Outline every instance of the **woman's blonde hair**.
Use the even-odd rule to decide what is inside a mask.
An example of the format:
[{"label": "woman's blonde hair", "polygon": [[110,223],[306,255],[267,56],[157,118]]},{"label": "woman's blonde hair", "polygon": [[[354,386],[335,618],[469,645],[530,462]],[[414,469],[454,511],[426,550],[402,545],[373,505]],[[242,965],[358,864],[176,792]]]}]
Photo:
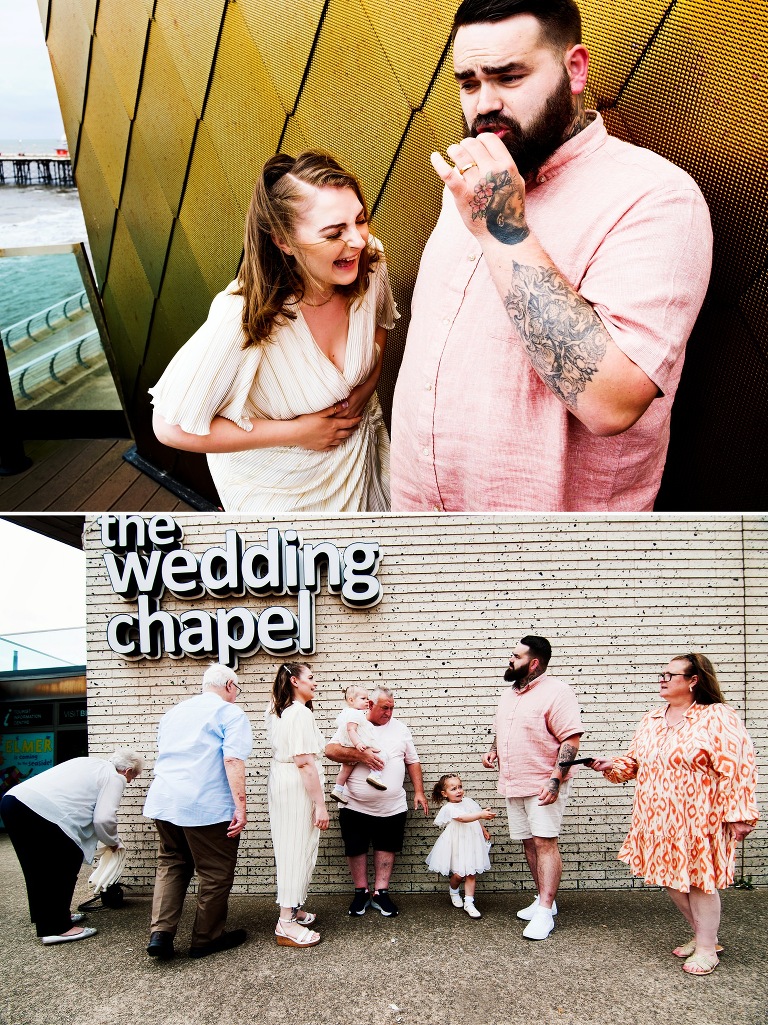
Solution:
[{"label": "woman's blonde hair", "polygon": [[[312,203],[312,188],[353,189],[363,208],[363,214],[368,220],[368,209],[359,183],[353,175],[343,169],[333,157],[320,150],[307,150],[296,157],[280,154],[268,159],[256,184],[246,219],[243,262],[240,269],[236,294],[243,297],[242,325],[245,338],[243,347],[259,344],[269,338],[278,321],[296,319],[298,305],[309,286],[317,286],[302,259],[301,248],[296,239],[296,226],[303,208]],[[350,285],[336,287],[336,291],[346,296],[348,308],[363,296],[368,287],[370,271],[380,258],[378,251],[371,242],[361,251],[357,277]],[[285,253],[276,243],[276,238],[292,250],[292,254]]]}]

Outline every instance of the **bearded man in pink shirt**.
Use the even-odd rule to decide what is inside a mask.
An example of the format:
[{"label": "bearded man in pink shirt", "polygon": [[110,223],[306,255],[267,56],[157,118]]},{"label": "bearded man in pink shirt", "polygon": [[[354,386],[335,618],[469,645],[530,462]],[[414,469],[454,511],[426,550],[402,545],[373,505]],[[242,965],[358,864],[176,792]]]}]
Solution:
[{"label": "bearded man in pink shirt", "polygon": [[694,180],[662,157],[609,136],[598,112],[586,110],[583,98],[590,56],[581,42],[580,13],[573,0],[463,0],[454,19],[454,66],[468,138],[447,148],[453,167],[435,152],[431,162],[445,185],[442,213],[423,255],[412,303],[412,319],[393,402],[391,463],[393,511],[643,511],[652,510],[666,458],[671,408],[683,364],[685,346],[705,296],[711,267],[712,237],[708,208]]},{"label": "bearded man in pink shirt", "polygon": [[532,904],[518,912],[517,917],[529,922],[523,932],[526,939],[543,940],[552,932],[557,911],[555,899],[562,871],[558,837],[568,795],[572,768],[560,764],[575,759],[583,730],[577,698],[570,686],[546,673],[552,647],[546,638],[528,634],[522,638],[514,650],[503,679],[513,684],[502,694],[494,721],[494,741],[481,762],[487,769],[499,765],[498,791],[506,799],[511,839],[522,841],[525,855],[537,892]]}]

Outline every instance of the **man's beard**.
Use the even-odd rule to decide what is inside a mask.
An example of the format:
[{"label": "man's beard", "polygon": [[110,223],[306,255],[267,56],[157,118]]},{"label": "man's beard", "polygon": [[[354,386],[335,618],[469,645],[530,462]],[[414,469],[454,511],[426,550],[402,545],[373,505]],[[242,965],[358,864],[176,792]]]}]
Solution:
[{"label": "man's beard", "polygon": [[474,138],[482,132],[502,128],[507,130],[502,140],[513,158],[520,174],[524,178],[537,171],[565,140],[568,130],[574,119],[575,113],[569,78],[565,69],[559,84],[545,102],[543,108],[528,128],[523,129],[519,122],[499,112],[477,115],[469,131]]},{"label": "man's beard", "polygon": [[504,674],[504,678],[505,682],[512,683],[516,685],[520,685],[527,679],[529,671],[530,665],[529,663],[518,668],[508,667]]}]

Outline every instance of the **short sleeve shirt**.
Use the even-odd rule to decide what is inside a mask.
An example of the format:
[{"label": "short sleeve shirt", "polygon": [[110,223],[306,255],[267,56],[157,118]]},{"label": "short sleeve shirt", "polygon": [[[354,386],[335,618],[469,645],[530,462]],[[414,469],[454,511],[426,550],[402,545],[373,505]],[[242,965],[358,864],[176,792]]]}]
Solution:
[{"label": "short sleeve shirt", "polygon": [[656,154],[608,136],[599,114],[586,128],[560,147],[526,188],[526,215],[530,228],[566,281],[592,306],[616,345],[657,385],[660,393],[634,426],[612,438],[593,435],[537,376],[488,269],[480,244],[466,228],[447,189],[441,215],[424,252],[414,293],[407,342],[393,400],[391,461],[392,511],[651,511],[665,463],[672,403],[682,369],[686,343],[704,299],[711,269],[712,235],[708,208],[695,182],[683,171]]},{"label": "short sleeve shirt", "polygon": [[[570,736],[584,733],[576,694],[569,685],[544,673],[522,691],[510,686],[501,696],[494,721],[499,767],[498,792],[505,797],[527,797],[538,793],[551,776],[562,741]],[[564,778],[570,778],[571,771]]]},{"label": "short sleeve shirt", "polygon": [[[367,784],[366,778],[370,770],[363,764],[355,765],[347,782],[349,794],[348,808],[366,814],[386,817],[407,811],[407,797],[403,786],[406,765],[420,762],[409,728],[398,719],[392,718],[386,725],[371,727],[374,744],[386,754],[386,765],[377,775],[387,787],[387,791],[379,791]],[[333,739],[335,743],[340,743],[337,735]]]},{"label": "short sleeve shirt", "polygon": [[181,702],[163,715],[158,728],[158,755],[154,771],[154,778],[146,798],[143,814],[148,817],[168,821],[180,826],[202,826],[230,820],[235,808],[224,764],[224,758],[246,759],[252,751],[252,730],[250,722],[241,708],[209,690],[199,695]]}]

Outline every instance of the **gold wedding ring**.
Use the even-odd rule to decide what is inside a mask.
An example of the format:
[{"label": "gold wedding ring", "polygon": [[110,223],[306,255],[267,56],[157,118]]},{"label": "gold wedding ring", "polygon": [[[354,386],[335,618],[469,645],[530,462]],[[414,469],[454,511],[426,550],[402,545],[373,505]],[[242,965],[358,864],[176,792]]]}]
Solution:
[{"label": "gold wedding ring", "polygon": [[471,168],[477,166],[476,162],[471,162],[462,167],[457,169],[459,174],[463,176],[464,173]]}]

